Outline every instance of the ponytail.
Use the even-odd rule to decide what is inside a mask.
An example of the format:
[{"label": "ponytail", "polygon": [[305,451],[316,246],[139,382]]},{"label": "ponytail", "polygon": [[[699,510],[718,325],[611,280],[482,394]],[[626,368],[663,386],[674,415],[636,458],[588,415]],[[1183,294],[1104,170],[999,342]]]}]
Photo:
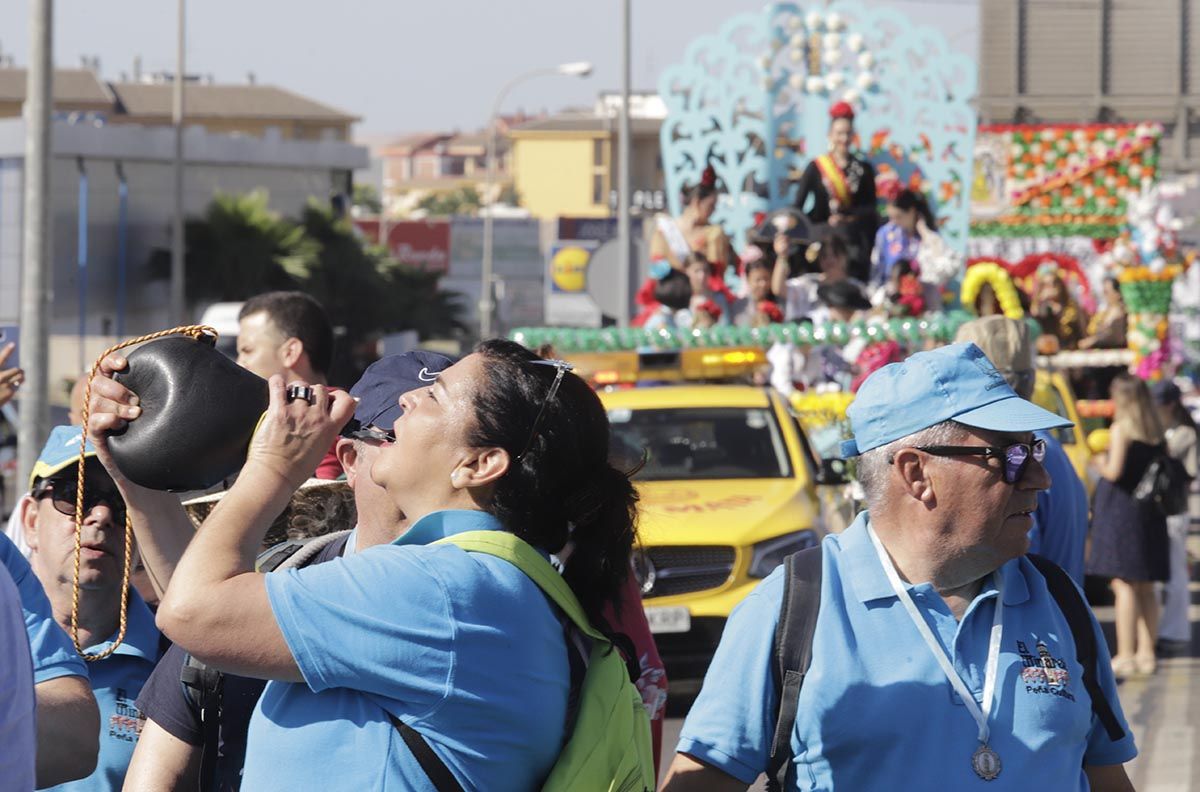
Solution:
[{"label": "ponytail", "polygon": [[485,378],[474,394],[475,422],[467,441],[477,447],[501,447],[510,454],[510,470],[496,483],[487,509],[510,531],[527,542],[550,553],[560,552],[569,540],[573,547],[563,574],[593,624],[602,625],[601,612],[606,604],[617,604],[620,589],[631,570],[631,555],[636,533],[637,495],[628,475],[609,463],[610,428],[606,412],[594,391],[577,375],[566,373],[552,399],[549,392],[557,372],[554,366],[532,364],[542,359],[514,342],[496,339],[482,342],[475,351],[486,359]]}]

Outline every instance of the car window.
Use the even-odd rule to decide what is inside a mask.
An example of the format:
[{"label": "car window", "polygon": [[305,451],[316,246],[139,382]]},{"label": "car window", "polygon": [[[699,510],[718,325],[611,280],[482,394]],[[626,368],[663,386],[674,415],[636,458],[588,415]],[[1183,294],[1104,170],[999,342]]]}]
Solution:
[{"label": "car window", "polygon": [[612,429],[613,457],[622,460],[644,456],[645,464],[635,477],[640,480],[787,478],[791,476],[791,466],[778,422],[770,408],[699,408],[617,409],[609,412]]}]

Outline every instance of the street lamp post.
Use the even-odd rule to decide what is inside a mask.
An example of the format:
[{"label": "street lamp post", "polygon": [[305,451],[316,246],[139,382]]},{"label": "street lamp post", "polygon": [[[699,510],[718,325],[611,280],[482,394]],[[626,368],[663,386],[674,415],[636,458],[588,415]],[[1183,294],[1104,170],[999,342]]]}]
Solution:
[{"label": "street lamp post", "polygon": [[479,304],[479,317],[480,339],[490,338],[493,330],[492,321],[495,308],[492,285],[493,273],[494,233],[492,211],[496,164],[496,152],[497,144],[496,123],[503,103],[509,92],[519,83],[536,77],[554,75],[586,77],[592,73],[592,64],[588,62],[570,62],[555,67],[534,70],[515,77],[502,87],[493,106],[489,121],[489,132],[487,158],[486,190],[488,201],[483,210],[484,216],[481,285],[481,292]]}]

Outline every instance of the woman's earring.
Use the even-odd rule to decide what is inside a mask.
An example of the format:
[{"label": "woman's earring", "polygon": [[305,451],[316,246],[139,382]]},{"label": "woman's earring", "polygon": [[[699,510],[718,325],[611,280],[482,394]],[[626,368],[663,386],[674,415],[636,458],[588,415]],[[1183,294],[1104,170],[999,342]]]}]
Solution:
[{"label": "woman's earring", "polygon": [[453,486],[457,486],[458,479],[460,474],[460,471],[456,469],[450,475],[450,479]]}]

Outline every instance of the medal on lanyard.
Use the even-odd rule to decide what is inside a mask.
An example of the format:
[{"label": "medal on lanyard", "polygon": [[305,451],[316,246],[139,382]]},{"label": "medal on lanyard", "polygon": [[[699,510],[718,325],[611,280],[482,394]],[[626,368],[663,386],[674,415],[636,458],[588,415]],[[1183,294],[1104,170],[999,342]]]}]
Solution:
[{"label": "medal on lanyard", "polygon": [[1000,757],[989,745],[990,730],[988,719],[994,697],[1002,632],[1003,582],[999,569],[994,572],[998,590],[985,670],[982,706],[976,701],[917,608],[875,532],[868,525],[868,532],[891,586],[919,633],[977,725],[979,746],[972,756],[971,762],[974,772],[986,782],[999,777],[1002,767]]}]

